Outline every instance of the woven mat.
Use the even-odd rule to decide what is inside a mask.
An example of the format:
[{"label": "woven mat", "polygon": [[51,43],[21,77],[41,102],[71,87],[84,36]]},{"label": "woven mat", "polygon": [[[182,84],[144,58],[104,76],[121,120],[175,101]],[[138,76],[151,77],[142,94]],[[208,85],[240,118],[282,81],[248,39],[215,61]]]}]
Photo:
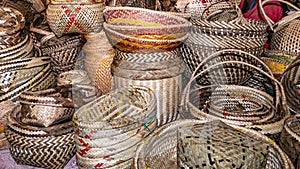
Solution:
[{"label": "woven mat", "polygon": [[[7,149],[5,150],[1,150],[0,153],[0,165],[1,163],[0,169],[43,169],[41,168],[34,167],[32,166],[24,165],[20,165],[16,164],[16,163],[11,156],[9,150]],[[64,169],[78,169],[78,168],[76,164],[75,155],[68,163],[65,167]]]}]

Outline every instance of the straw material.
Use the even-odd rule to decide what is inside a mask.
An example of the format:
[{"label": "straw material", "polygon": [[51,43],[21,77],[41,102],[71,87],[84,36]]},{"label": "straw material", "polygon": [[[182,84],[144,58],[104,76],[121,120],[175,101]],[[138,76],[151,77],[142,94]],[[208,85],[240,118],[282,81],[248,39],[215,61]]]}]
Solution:
[{"label": "straw material", "polygon": [[2,21],[0,25],[1,29],[0,36],[7,35],[12,35],[18,32],[25,27],[25,19],[23,15],[17,10],[13,8],[7,7],[1,7],[0,10],[1,16],[1,20],[5,21],[3,23]]},{"label": "straw material", "polygon": [[60,74],[59,75],[57,79],[57,84],[58,86],[71,84],[76,85],[76,84],[89,85],[91,84],[91,80],[90,80],[86,71],[82,70],[74,70],[70,71],[64,72]]},{"label": "straw material", "polygon": [[299,83],[300,85],[300,66],[300,60],[298,57],[294,62],[290,64],[290,65],[284,73],[281,79],[281,82],[284,88],[287,99],[287,103],[290,110],[295,113],[297,114],[300,113],[299,105],[300,101],[300,94],[299,92],[300,88]]},{"label": "straw material", "polygon": [[77,4],[49,4],[46,12],[47,16],[47,20],[51,29],[57,36],[61,36],[68,33],[94,33],[102,31],[103,15],[103,11],[105,7],[105,3],[85,4],[75,3]]},{"label": "straw material", "polygon": [[179,120],[160,127],[153,133],[138,147],[136,155],[134,159],[134,168],[181,168],[213,167],[230,168],[236,166],[242,167],[259,168],[263,166],[266,168],[294,168],[287,156],[271,139],[256,131],[223,123],[219,121],[189,120]]},{"label": "straw material", "polygon": [[1,101],[9,99],[12,100],[18,97],[23,91],[32,90],[34,91],[36,87],[40,84],[45,83],[42,85],[48,87],[53,84],[53,80],[44,80],[51,76],[51,72],[50,59],[47,57],[35,57],[33,58],[20,59],[13,61],[9,61],[0,63],[1,81],[1,91],[2,95],[0,97]]},{"label": "straw material", "polygon": [[177,16],[162,12],[145,9],[141,8],[125,7],[107,7],[104,11],[104,16],[106,23],[107,28],[122,34],[138,38],[150,39],[155,40],[166,40],[179,39],[187,34],[191,25],[187,20]]},{"label": "straw material", "polygon": [[300,151],[300,139],[299,132],[300,134],[299,121],[299,115],[295,115],[287,119],[285,122],[284,128],[280,136],[279,144],[283,150],[287,153],[291,160],[294,164],[295,166],[299,166],[300,164],[298,161],[298,159]]}]

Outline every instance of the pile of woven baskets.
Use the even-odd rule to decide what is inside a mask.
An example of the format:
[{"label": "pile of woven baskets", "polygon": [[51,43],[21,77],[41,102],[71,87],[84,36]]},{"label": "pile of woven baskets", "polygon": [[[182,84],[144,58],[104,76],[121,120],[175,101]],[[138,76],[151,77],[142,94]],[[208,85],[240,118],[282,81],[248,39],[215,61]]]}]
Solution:
[{"label": "pile of woven baskets", "polygon": [[105,9],[104,14],[105,22],[103,25],[105,32],[110,42],[116,49],[116,55],[112,67],[114,83],[114,87],[117,88],[128,85],[141,85],[146,86],[155,92],[157,103],[157,118],[159,126],[177,119],[177,113],[179,102],[180,93],[182,88],[182,74],[185,68],[184,64],[177,49],[178,46],[183,43],[188,36],[188,32],[191,24],[185,19],[177,16],[162,12],[139,8],[127,7],[110,7]]}]

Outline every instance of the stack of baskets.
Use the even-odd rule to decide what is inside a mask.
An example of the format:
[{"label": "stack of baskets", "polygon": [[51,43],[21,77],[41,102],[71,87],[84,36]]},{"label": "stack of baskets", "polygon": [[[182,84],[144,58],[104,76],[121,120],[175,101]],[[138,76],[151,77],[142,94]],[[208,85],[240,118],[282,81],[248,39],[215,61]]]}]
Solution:
[{"label": "stack of baskets", "polygon": [[101,97],[77,110],[74,115],[73,120],[75,124],[75,131],[76,153],[77,163],[79,167],[88,169],[93,168],[106,168],[125,169],[130,168],[135,152],[137,145],[156,128],[157,124],[156,118],[156,100],[153,92],[149,88],[137,86],[120,88]]},{"label": "stack of baskets", "polygon": [[[280,83],[274,78],[270,69],[259,59],[253,55],[242,51],[230,50],[229,49],[217,52],[208,57],[204,62],[200,63],[199,67],[194,72],[190,81],[187,85],[182,99],[183,111],[183,118],[210,119],[220,120],[227,123],[241,126],[245,126],[259,131],[270,136],[276,140],[282,130],[284,121],[290,114],[287,106],[284,89]],[[263,85],[264,90],[252,87],[242,83],[228,83],[229,80],[242,81],[244,77],[250,78],[255,74],[261,74],[266,81]],[[243,61],[221,61],[222,58],[237,55],[240,59],[244,58],[256,61],[256,65],[251,64]],[[207,79],[207,75],[215,84],[202,85],[204,84],[198,84],[192,85],[192,82],[198,78],[202,81],[203,79]],[[207,61],[215,61],[216,63],[207,66]],[[226,66],[232,66],[231,71],[227,71]],[[247,71],[252,72],[247,75]],[[257,65],[261,65],[261,67],[255,66]],[[200,73],[196,72],[200,69]]]},{"label": "stack of baskets", "polygon": [[[232,6],[231,8],[224,8],[220,9],[216,12],[211,13],[207,18],[202,17],[200,18],[192,18],[191,22],[193,25],[190,36],[180,49],[183,56],[184,62],[188,65],[189,69],[193,72],[198,65],[207,57],[213,53],[223,49],[236,49],[245,51],[255,55],[255,56],[260,57],[263,52],[265,42],[267,41],[267,31],[266,33],[267,26],[264,22],[260,21],[251,20],[243,18],[240,9]],[[210,6],[210,8],[220,5],[218,4],[214,4]]]},{"label": "stack of baskets", "polygon": [[105,22],[103,25],[107,36],[111,43],[116,49],[116,55],[112,67],[114,83],[114,87],[117,88],[132,84],[146,86],[152,89],[155,93],[157,101],[157,115],[158,125],[162,125],[176,119],[182,85],[182,74],[185,68],[184,64],[180,57],[180,53],[176,49],[188,36],[188,31],[190,27],[190,23],[186,19],[162,12],[139,8],[127,7],[109,7],[104,12]]},{"label": "stack of baskets", "polygon": [[51,169],[54,168],[63,168],[75,154],[74,127],[72,119],[75,109],[96,98],[95,91],[91,94],[91,88],[84,88],[80,86],[63,85],[63,86],[35,92],[28,91],[21,94],[19,99],[21,106],[14,109],[8,116],[7,126],[5,130],[6,137],[10,145],[9,148],[13,159],[19,164],[23,164]]},{"label": "stack of baskets", "polygon": [[134,168],[138,169],[151,168],[233,168],[237,167],[244,168],[270,168],[279,169],[277,168],[294,169],[293,165],[285,153],[281,150],[279,146],[267,137],[260,133],[253,130],[226,124],[222,122],[218,121],[192,120],[180,120],[165,125],[159,128],[153,133],[138,147],[136,155],[134,159]]}]

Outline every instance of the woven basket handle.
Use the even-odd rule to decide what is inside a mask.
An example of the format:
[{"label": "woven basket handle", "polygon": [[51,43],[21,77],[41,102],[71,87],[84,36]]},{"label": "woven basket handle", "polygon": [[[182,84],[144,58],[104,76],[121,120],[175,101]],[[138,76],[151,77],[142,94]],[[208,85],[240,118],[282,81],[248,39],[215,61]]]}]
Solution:
[{"label": "woven basket handle", "polygon": [[41,44],[43,44],[49,40],[56,36],[53,32],[50,32],[42,29],[36,28],[34,27],[32,23],[31,23],[30,27],[30,31],[33,32],[43,35],[44,35],[41,40]]},{"label": "woven basket handle", "polygon": [[[266,21],[270,27],[270,29],[275,31],[277,30],[291,21],[299,17],[300,17],[300,9],[291,3],[284,0],[275,0],[276,1],[286,4],[291,7],[298,11],[296,11],[296,12],[283,18],[279,21],[276,23],[268,17],[263,8],[264,5],[268,2],[274,2],[274,0],[265,0],[259,0],[259,8],[263,15],[263,16],[266,20]],[[276,29],[274,30],[274,27],[276,27]]]},{"label": "woven basket handle", "polygon": [[[281,96],[282,102],[282,103],[286,109],[286,99],[284,91],[282,86],[280,82],[276,79],[274,77],[269,67],[263,62],[255,56],[246,52],[238,50],[232,49],[225,49],[227,50],[222,50],[215,53],[211,55],[200,63],[194,71],[192,75],[190,80],[183,91],[181,103],[181,107],[183,107],[187,101],[189,103],[189,99],[188,95],[190,92],[191,85],[194,80],[212,69],[222,65],[225,64],[240,64],[248,66],[268,77],[271,80],[275,82],[276,98],[276,102],[275,107],[278,108],[280,100],[279,95]],[[263,67],[267,69],[268,73],[257,67],[248,63],[243,62],[239,61],[228,61],[220,62],[210,66],[203,70],[199,73],[196,73],[203,64],[208,60],[214,57],[216,57],[222,54],[237,54],[237,52],[244,54],[251,57],[259,62]]]}]

